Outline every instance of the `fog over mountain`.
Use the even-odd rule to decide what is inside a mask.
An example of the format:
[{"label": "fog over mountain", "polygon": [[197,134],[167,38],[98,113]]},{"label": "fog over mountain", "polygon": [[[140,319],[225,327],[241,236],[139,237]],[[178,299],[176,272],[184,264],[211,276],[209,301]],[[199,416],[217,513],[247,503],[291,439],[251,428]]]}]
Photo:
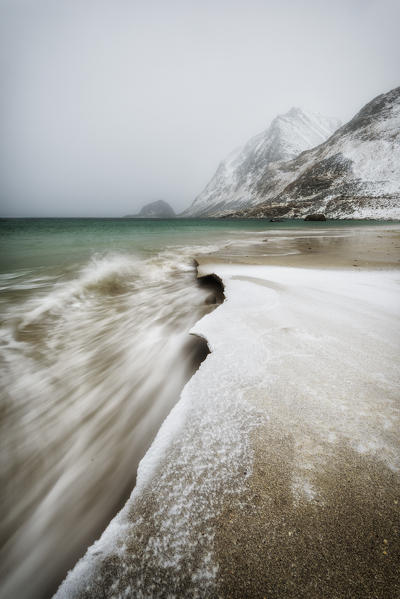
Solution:
[{"label": "fog over mountain", "polygon": [[339,0],[335,3],[307,0],[303,2],[252,0],[189,3],[182,0],[137,2],[122,0],[2,0],[0,7],[1,82],[2,88],[0,111],[0,216],[118,216],[138,212],[142,205],[162,197],[178,212],[186,209],[209,180],[222,157],[268,126],[278,114],[286,114],[293,105],[346,122],[370,99],[399,85],[400,44],[399,39],[400,6],[397,0]]},{"label": "fog over mountain", "polygon": [[141,208],[140,212],[134,215],[127,215],[127,217],[154,218],[174,218],[176,215],[173,209],[168,203],[163,200],[156,200],[152,202],[147,204]]},{"label": "fog over mountain", "polygon": [[400,219],[400,86],[371,100],[347,123],[338,129],[327,141],[289,161],[278,162],[266,167],[259,178],[253,196],[253,205],[248,204],[246,209],[238,212],[237,216],[256,217],[276,216],[301,217],[313,213],[322,213],[331,218],[357,218]]},{"label": "fog over mountain", "polygon": [[195,199],[193,203],[183,214],[187,216],[220,216],[241,208],[246,208],[261,201],[258,190],[268,166],[280,161],[287,161],[297,157],[300,153],[324,142],[340,126],[340,121],[320,115],[306,113],[298,108],[293,108],[286,114],[277,116],[268,128],[248,141],[244,146],[232,152],[225,161],[221,162],[215,174],[202,193]]},{"label": "fog over mountain", "polygon": [[191,217],[219,217],[223,216],[260,217],[302,217],[314,212],[323,213],[332,218],[400,218],[400,86],[373,99],[347,123],[340,128],[338,121],[306,113],[299,109],[291,109],[287,114],[276,117],[268,129],[253,138],[220,164],[214,176],[183,215]]}]

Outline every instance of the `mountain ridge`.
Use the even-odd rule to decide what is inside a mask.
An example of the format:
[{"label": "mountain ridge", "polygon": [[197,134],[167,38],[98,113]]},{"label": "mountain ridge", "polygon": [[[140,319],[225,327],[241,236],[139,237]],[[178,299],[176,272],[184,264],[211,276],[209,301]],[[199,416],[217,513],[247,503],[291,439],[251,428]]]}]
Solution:
[{"label": "mountain ridge", "polygon": [[300,108],[294,107],[286,113],[276,116],[267,129],[254,136],[243,145],[229,154],[227,158],[220,163],[213,177],[189,208],[183,212],[182,216],[220,216],[222,212],[227,212],[243,207],[250,202],[255,199],[255,191],[260,175],[268,165],[284,160],[285,161],[292,159],[303,151],[323,142],[332,134],[339,124],[338,120],[307,112]]},{"label": "mountain ridge", "polygon": [[400,87],[378,96],[365,105],[352,119],[343,125],[327,140],[317,147],[304,152],[289,162],[281,163],[275,171],[266,169],[256,192],[263,200],[254,206],[250,206],[238,212],[238,216],[260,217],[273,216],[300,217],[312,212],[321,212],[331,218],[400,218]]},{"label": "mountain ridge", "polygon": [[303,217],[311,213],[322,213],[331,218],[400,218],[400,86],[374,98],[360,109],[353,118],[330,134],[329,129],[334,127],[335,121],[294,108],[287,113],[275,118],[268,129],[255,136],[221,163],[211,180],[182,216],[241,217],[283,217],[292,218]]}]

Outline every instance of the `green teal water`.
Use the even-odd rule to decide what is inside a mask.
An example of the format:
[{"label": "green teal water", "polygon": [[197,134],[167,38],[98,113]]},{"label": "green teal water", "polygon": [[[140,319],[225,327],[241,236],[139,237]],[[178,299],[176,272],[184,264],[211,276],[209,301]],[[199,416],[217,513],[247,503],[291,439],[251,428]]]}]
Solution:
[{"label": "green teal water", "polygon": [[333,227],[362,226],[376,224],[389,224],[382,221],[333,220],[320,223],[292,220],[272,223],[262,219],[171,219],[165,220],[145,219],[40,218],[36,219],[0,219],[0,272],[7,272],[17,269],[33,267],[82,263],[93,255],[111,251],[135,253],[140,256],[149,256],[171,245],[199,245],[233,239],[242,233],[260,232],[272,229],[310,229],[320,226]]}]

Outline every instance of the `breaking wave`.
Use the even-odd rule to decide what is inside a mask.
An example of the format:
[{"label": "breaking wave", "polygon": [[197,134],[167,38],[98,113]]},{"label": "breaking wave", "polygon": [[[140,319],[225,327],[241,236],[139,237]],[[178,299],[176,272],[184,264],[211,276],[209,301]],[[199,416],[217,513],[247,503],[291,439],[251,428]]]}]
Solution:
[{"label": "breaking wave", "polygon": [[[39,282],[37,275],[24,278],[24,285],[33,288],[30,298],[15,304],[5,313],[0,333],[0,371],[3,389],[1,432],[2,475],[8,484],[1,505],[4,518],[1,533],[2,597],[42,597],[50,594],[84,550],[101,532],[110,519],[123,504],[134,486],[137,466],[162,422],[178,398],[182,388],[203,356],[205,348],[189,334],[190,327],[211,307],[210,290],[197,286],[192,256],[203,248],[174,248],[144,260],[128,254],[111,254],[94,258],[69,280],[58,276]],[[20,284],[19,279],[10,277],[4,284],[10,292]]]}]

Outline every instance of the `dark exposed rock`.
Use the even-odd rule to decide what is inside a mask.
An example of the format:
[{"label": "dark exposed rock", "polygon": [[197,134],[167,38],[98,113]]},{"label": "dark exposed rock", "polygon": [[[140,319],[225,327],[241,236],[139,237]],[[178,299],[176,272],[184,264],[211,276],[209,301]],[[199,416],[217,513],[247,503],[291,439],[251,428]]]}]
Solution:
[{"label": "dark exposed rock", "polygon": [[320,214],[316,213],[314,214],[310,214],[306,216],[304,220],[307,221],[326,221],[326,218],[324,214]]},{"label": "dark exposed rock", "polygon": [[285,190],[287,194],[292,193],[306,197],[321,192],[325,192],[336,182],[338,177],[343,177],[351,171],[351,160],[347,159],[341,154],[337,153],[335,155],[314,163],[291,184],[288,185]]}]

